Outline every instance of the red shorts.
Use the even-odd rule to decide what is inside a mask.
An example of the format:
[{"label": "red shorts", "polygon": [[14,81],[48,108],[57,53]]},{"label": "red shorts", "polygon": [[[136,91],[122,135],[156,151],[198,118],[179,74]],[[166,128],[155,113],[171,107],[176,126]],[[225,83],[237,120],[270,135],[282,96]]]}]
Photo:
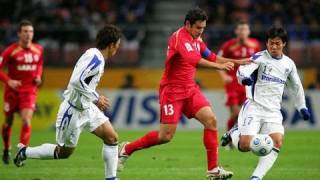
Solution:
[{"label": "red shorts", "polygon": [[21,92],[9,90],[5,90],[4,95],[4,111],[7,116],[9,116],[13,114],[13,113],[25,108],[30,108],[34,110],[35,110],[36,100],[36,93],[33,91],[25,91]]},{"label": "red shorts", "polygon": [[177,124],[182,114],[182,113],[189,118],[193,118],[198,111],[203,107],[211,105],[203,94],[198,86],[180,88],[174,87],[168,87],[170,86],[162,88],[159,93],[160,97],[160,122],[163,124]]},{"label": "red shorts", "polygon": [[232,106],[236,105],[240,106],[245,102],[246,98],[246,94],[245,87],[237,83],[238,84],[230,84],[225,87],[226,95],[227,97],[226,106]]}]

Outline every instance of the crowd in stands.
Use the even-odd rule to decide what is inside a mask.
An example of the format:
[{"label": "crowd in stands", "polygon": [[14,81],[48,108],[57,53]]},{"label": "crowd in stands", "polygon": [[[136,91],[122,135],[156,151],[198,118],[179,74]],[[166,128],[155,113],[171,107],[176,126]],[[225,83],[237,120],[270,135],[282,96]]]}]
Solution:
[{"label": "crowd in stands", "polygon": [[233,30],[234,26],[227,26],[234,23],[239,20],[244,20],[250,23],[252,32],[252,36],[257,38],[263,42],[265,39],[264,35],[267,28],[271,25],[281,25],[287,28],[289,40],[289,53],[292,58],[297,60],[298,66],[311,66],[312,63],[320,67],[320,60],[316,59],[317,54],[320,50],[320,1],[316,0],[307,0],[303,1],[299,0],[203,0],[198,2],[199,6],[206,9],[209,14],[210,19],[209,19],[206,38],[210,46],[214,49],[218,49],[223,41],[234,36]]},{"label": "crowd in stands", "polygon": [[[121,51],[118,56],[114,58],[112,62],[116,65],[122,65],[134,66],[139,65],[139,56],[141,49],[141,43],[146,36],[148,29],[143,28],[146,22],[147,15],[154,4],[155,0],[45,0],[0,0],[0,52],[4,46],[16,39],[16,24],[22,19],[29,19],[34,23],[36,30],[35,39],[46,48],[45,52],[50,59],[46,58],[49,65],[72,65],[82,51],[92,45],[97,30],[105,23],[113,23],[121,26],[124,34]],[[320,1],[316,0],[307,0],[303,1],[299,0],[199,0],[194,3],[206,10],[210,17],[207,30],[205,34],[209,47],[215,50],[227,39],[233,37],[233,23],[240,19],[250,22],[253,36],[263,41],[266,27],[272,24],[284,25],[288,31],[290,40],[292,47],[297,49],[292,53],[302,54],[297,51],[309,51],[309,55],[320,51]],[[304,47],[304,43],[310,43],[309,49],[302,49],[299,47]],[[63,59],[63,64],[62,62],[55,59]]]},{"label": "crowd in stands", "polygon": [[[145,20],[145,15],[149,0],[119,0],[115,1],[111,0],[18,0],[14,1],[10,0],[2,0],[0,3],[0,36],[1,40],[0,51],[6,45],[16,39],[16,25],[20,20],[25,19],[31,20],[34,24],[35,28],[35,39],[47,49],[46,53],[53,59],[64,59],[67,65],[72,65],[74,61],[81,51],[91,46],[95,38],[96,31],[106,23],[111,23],[120,25],[124,33],[123,41],[121,50],[125,52],[119,54],[128,56],[114,59],[123,59],[127,62],[119,62],[114,60],[114,63],[133,65],[138,64],[140,42],[144,37],[143,28],[138,28]],[[50,64],[55,65],[55,62],[49,60]],[[59,53],[66,50],[69,53]],[[60,63],[56,62],[57,66]],[[60,47],[63,47],[62,51]]]},{"label": "crowd in stands", "polygon": [[300,40],[305,41],[320,40],[320,1],[314,0],[307,0],[303,1],[295,0],[223,0],[203,0],[199,2],[199,6],[205,8],[209,13],[210,20],[209,24],[212,28],[221,29],[224,25],[233,24],[239,19],[248,21],[255,31],[265,30],[262,28],[273,24],[278,25],[284,25],[288,31],[290,40]]}]

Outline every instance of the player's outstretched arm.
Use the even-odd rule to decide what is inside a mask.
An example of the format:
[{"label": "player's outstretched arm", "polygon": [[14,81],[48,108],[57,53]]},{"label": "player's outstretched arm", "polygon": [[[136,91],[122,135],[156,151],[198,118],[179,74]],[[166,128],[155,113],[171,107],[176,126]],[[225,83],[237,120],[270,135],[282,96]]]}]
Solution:
[{"label": "player's outstretched arm", "polygon": [[292,70],[289,75],[286,84],[288,88],[290,94],[297,98],[295,100],[295,102],[294,103],[297,110],[299,111],[304,108],[306,108],[306,104],[304,90],[300,79],[298,74],[297,69],[294,63],[292,61]]},{"label": "player's outstretched arm", "polygon": [[239,60],[227,58],[220,56],[216,56],[216,62],[219,63],[223,63],[230,62],[241,65],[249,64],[253,61],[249,58],[247,58]]},{"label": "player's outstretched arm", "polygon": [[258,70],[259,66],[257,63],[250,63],[252,64],[245,65],[241,65],[238,70],[236,75],[237,75],[238,82],[244,85],[251,85],[253,82],[253,78],[252,80],[251,75],[257,68]]},{"label": "player's outstretched arm", "polygon": [[220,70],[228,70],[228,71],[233,69],[234,67],[234,63],[230,62],[222,63],[217,63],[209,61],[205,59],[201,58],[198,62],[198,65],[204,67],[212,68]]}]

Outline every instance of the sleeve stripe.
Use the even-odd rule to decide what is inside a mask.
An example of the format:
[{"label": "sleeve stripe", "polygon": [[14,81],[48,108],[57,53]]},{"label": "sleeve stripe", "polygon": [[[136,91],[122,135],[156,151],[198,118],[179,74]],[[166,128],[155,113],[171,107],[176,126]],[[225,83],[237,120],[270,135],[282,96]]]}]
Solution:
[{"label": "sleeve stripe", "polygon": [[91,65],[92,67],[90,69],[90,71],[94,69],[100,65],[101,63],[101,62],[96,55],[95,55],[84,71],[81,73],[80,78],[80,82],[83,88],[84,88],[83,80],[84,81],[82,78],[84,77],[82,77],[85,71],[86,72]]}]

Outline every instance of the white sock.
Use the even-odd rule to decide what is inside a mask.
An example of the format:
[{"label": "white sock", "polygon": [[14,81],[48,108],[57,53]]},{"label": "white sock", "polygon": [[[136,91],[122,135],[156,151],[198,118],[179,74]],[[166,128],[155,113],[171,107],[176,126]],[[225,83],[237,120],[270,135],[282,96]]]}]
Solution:
[{"label": "white sock", "polygon": [[102,150],[102,155],[103,159],[105,162],[105,177],[107,178],[111,178],[116,177],[117,170],[118,156],[118,146],[116,145],[108,145],[104,144]]},{"label": "white sock", "polygon": [[237,149],[239,150],[238,146],[240,138],[240,133],[238,129],[235,130],[230,134],[232,141],[233,146]]},{"label": "white sock", "polygon": [[277,159],[279,150],[274,148],[271,152],[271,153],[265,156],[259,158],[259,161],[257,166],[252,175],[252,176],[256,176],[262,179],[265,175],[271,168],[276,160]]},{"label": "white sock", "polygon": [[54,159],[54,152],[57,145],[53,144],[42,144],[42,145],[34,147],[27,147],[25,153],[27,158],[42,159]]}]

